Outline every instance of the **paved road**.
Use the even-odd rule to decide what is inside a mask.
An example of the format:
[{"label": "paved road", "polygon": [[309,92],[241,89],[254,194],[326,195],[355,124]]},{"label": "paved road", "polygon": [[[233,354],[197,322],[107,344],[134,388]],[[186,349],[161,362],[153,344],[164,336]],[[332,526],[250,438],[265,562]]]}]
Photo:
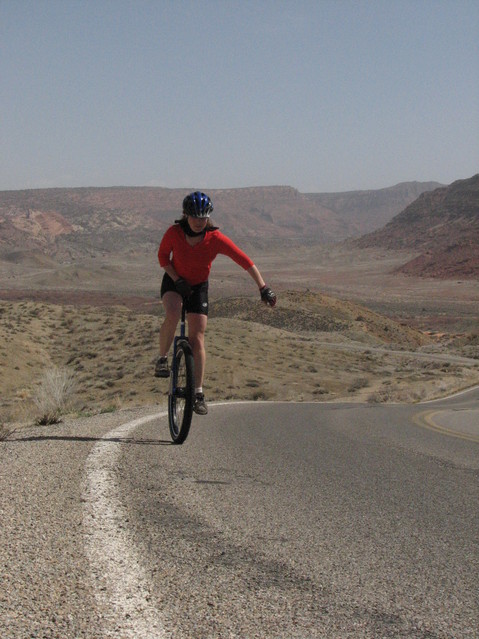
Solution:
[{"label": "paved road", "polygon": [[479,621],[479,566],[478,537],[479,439],[447,420],[462,409],[469,415],[478,408],[477,391],[445,402],[412,406],[333,404],[245,404],[212,406],[208,418],[195,418],[192,433],[183,447],[169,445],[166,418],[126,412],[120,425],[117,414],[63,425],[55,435],[44,429],[22,431],[2,445],[1,514],[5,524],[1,529],[0,635],[6,639],[69,637],[162,638],[357,638],[396,637],[429,639],[478,637]]}]

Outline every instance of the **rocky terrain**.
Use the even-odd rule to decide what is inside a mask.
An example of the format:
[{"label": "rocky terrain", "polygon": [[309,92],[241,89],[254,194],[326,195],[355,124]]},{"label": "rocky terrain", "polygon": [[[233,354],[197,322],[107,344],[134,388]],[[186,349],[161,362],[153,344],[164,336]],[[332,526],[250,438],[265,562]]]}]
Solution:
[{"label": "rocky terrain", "polygon": [[[61,263],[93,256],[122,253],[133,254],[149,252],[155,248],[165,229],[179,215],[182,199],[188,191],[183,189],[113,187],[107,188],[54,189],[0,192],[0,259],[13,263],[55,260]],[[303,194],[290,187],[258,187],[209,191],[214,203],[214,220],[234,239],[250,246],[268,247],[289,244],[331,243],[362,234],[374,228],[380,227],[424,191],[433,187],[436,183],[405,183],[384,190],[343,194]]]},{"label": "rocky terrain", "polygon": [[385,189],[330,193],[308,194],[308,197],[334,212],[342,219],[348,222],[349,236],[360,236],[382,227],[386,224],[399,212],[419,197],[422,193],[434,190],[442,185],[436,182],[405,182]]},{"label": "rocky terrain", "polygon": [[[479,343],[475,335],[438,340],[435,336],[374,312],[363,306],[316,293],[284,290],[274,311],[264,307],[256,297],[219,299],[212,304],[207,335],[208,362],[205,389],[210,400],[245,399],[347,401],[418,401],[479,382]],[[68,371],[73,391],[67,411],[82,414],[109,411],[124,407],[165,404],[168,382],[153,377],[161,313],[158,306],[149,309],[139,307],[135,298],[125,299],[123,304],[110,298],[95,307],[93,296],[88,305],[23,301],[0,301],[0,423],[33,421],[39,414],[45,376],[52,370]]]},{"label": "rocky terrain", "polygon": [[417,253],[416,257],[400,267],[398,271],[411,275],[440,278],[464,278],[479,279],[479,173],[469,179],[457,181],[447,187],[442,187],[423,194],[382,228],[355,241],[354,245],[360,248],[378,247],[396,250],[411,250]]},{"label": "rocky terrain", "polygon": [[[217,258],[211,275],[211,312],[207,337],[208,360],[206,390],[209,399],[244,399],[376,401],[418,401],[479,383],[477,254],[478,242],[477,176],[424,194],[400,212],[383,228],[358,240],[335,244],[316,241],[355,232],[346,217],[364,202],[379,211],[389,193],[331,194],[318,204],[319,194],[304,195],[287,187],[243,190],[240,200],[248,209],[242,218],[237,210],[238,190],[215,192],[215,215],[224,216],[236,234],[243,237],[261,271],[280,296],[274,312],[261,305],[243,271],[225,258]],[[175,218],[180,192],[172,189],[63,189],[0,193],[0,424],[34,419],[45,375],[52,370],[67,370],[74,387],[69,409],[78,414],[165,403],[166,386],[152,376],[162,311],[158,299],[161,272],[156,259],[157,240],[166,224]],[[397,186],[394,198],[410,197],[416,187]],[[261,248],[256,237],[246,237],[253,229],[268,244]],[[296,202],[295,224],[291,224],[291,203]],[[315,239],[307,231],[316,228]]]}]

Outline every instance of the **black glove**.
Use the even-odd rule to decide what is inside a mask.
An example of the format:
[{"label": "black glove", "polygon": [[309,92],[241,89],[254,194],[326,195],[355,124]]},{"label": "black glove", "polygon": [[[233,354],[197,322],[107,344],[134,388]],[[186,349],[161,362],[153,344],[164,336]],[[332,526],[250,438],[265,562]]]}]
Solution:
[{"label": "black glove", "polygon": [[276,303],[277,299],[276,295],[269,287],[265,286],[264,287],[260,289],[261,300],[266,304],[267,304],[272,307],[274,307]]},{"label": "black glove", "polygon": [[191,294],[192,292],[192,288],[188,281],[183,278],[180,278],[175,281],[175,287],[177,291],[184,299],[188,298]]}]

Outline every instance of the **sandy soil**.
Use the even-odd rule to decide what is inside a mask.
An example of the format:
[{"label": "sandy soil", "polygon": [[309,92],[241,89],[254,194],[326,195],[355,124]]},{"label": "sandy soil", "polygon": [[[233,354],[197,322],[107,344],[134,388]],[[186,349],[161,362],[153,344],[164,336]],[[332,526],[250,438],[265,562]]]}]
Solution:
[{"label": "sandy soil", "polygon": [[[285,247],[284,251],[252,255],[268,283],[278,291],[279,301],[276,310],[264,312],[250,278],[234,264],[220,256],[213,267],[210,292],[213,303],[207,335],[208,356],[206,390],[209,399],[282,399],[291,400],[416,401],[479,383],[479,282],[420,280],[392,272],[411,255],[372,251],[351,252],[347,247],[294,249]],[[43,373],[51,367],[68,367],[76,378],[76,389],[70,405],[77,412],[112,410],[120,406],[163,403],[167,386],[152,377],[153,363],[157,353],[157,336],[162,312],[157,300],[161,271],[154,261],[143,256],[112,264],[95,260],[74,267],[89,277],[67,280],[72,267],[36,267],[11,275],[0,273],[0,389],[0,423],[17,419],[31,419]]]}]

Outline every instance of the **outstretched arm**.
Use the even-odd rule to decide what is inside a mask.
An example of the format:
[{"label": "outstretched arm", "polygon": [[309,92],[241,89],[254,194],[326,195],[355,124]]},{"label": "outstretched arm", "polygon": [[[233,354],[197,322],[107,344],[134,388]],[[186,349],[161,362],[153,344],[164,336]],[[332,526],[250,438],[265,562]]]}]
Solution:
[{"label": "outstretched arm", "polygon": [[257,267],[253,264],[250,268],[247,269],[247,271],[250,275],[257,285],[259,289],[263,288],[265,285],[265,283]]},{"label": "outstretched arm", "polygon": [[217,240],[220,244],[217,252],[228,256],[240,266],[246,270],[252,278],[258,287],[260,292],[262,301],[271,306],[274,306],[276,302],[276,296],[271,289],[267,287],[261,274],[257,267],[254,264],[249,256],[242,251],[228,238],[218,231]]},{"label": "outstretched arm", "polygon": [[247,271],[250,275],[257,285],[259,289],[262,301],[266,304],[272,307],[276,305],[276,296],[274,292],[268,287],[266,285],[257,267],[253,264]]}]

